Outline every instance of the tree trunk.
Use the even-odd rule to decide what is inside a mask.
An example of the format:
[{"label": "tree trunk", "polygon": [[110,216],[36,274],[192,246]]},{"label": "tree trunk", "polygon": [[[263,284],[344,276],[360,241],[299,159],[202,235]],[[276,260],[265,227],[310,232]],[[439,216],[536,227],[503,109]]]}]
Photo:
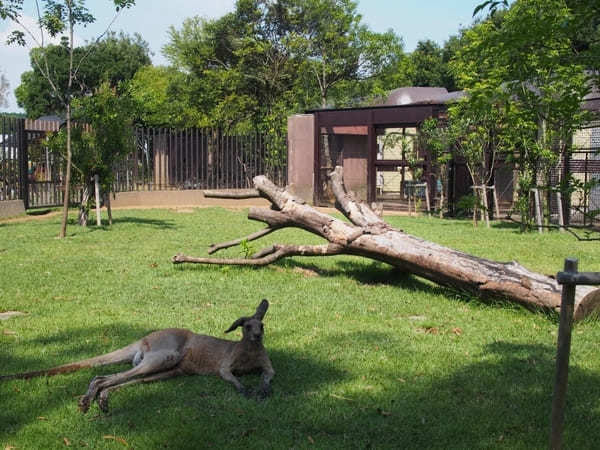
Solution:
[{"label": "tree trunk", "polygon": [[105,201],[107,209],[108,221],[109,226],[112,226],[113,222],[112,213],[111,203],[111,199],[110,198],[111,194],[110,189],[105,195]]},{"label": "tree trunk", "polygon": [[89,183],[85,182],[82,189],[81,201],[79,209],[78,221],[79,225],[83,227],[87,227],[88,215],[89,210],[88,205],[89,207],[90,188]]},{"label": "tree trunk", "polygon": [[94,178],[94,184],[95,200],[96,220],[96,224],[97,226],[101,226],[101,207],[100,188],[100,184],[99,175],[95,173]]},{"label": "tree trunk", "polygon": [[[251,208],[248,215],[250,219],[263,221],[269,226],[265,230],[247,237],[247,241],[256,239],[274,229],[286,227],[299,227],[324,238],[330,243],[323,245],[289,245],[275,244],[264,249],[247,259],[197,258],[179,254],[172,258],[173,263],[187,263],[253,265],[259,266],[272,263],[285,256],[321,256],[345,254],[361,256],[384,262],[442,285],[452,287],[469,292],[483,298],[502,298],[533,308],[542,308],[558,311],[560,307],[561,288],[553,278],[527,270],[516,262],[501,263],[474,256],[415,237],[393,228],[385,222],[364,203],[356,200],[352,193],[347,192],[343,184],[341,167],[337,167],[330,175],[337,206],[351,223],[340,220],[316,210],[283,189],[277,187],[264,176],[254,177],[255,188],[272,203],[271,209],[261,208]],[[577,290],[574,318],[581,319],[600,309],[600,288],[581,286]],[[238,244],[240,240],[211,247],[223,248]]]},{"label": "tree trunk", "polygon": [[72,155],[71,148],[71,108],[70,101],[68,101],[66,111],[67,142],[66,144],[67,150],[67,156],[64,183],[64,189],[63,210],[59,238],[63,239],[66,235],[66,232],[68,220],[69,196],[70,190],[71,166]]}]

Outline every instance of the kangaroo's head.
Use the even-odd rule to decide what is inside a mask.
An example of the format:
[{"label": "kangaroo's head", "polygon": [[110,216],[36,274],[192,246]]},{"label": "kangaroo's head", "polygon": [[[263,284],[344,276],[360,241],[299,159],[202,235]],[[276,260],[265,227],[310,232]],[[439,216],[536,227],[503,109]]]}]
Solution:
[{"label": "kangaroo's head", "polygon": [[257,308],[253,316],[249,317],[242,317],[236,320],[225,332],[227,333],[234,330],[239,327],[242,327],[243,336],[243,340],[260,343],[262,340],[264,329],[262,321],[267,311],[269,304],[267,300],[263,299]]}]

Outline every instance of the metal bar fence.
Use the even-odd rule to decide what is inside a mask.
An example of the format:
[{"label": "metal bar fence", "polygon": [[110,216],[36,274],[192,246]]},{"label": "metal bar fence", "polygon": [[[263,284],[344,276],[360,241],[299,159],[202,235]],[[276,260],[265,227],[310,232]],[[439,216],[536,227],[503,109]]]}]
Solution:
[{"label": "metal bar fence", "polygon": [[115,192],[138,190],[215,189],[242,189],[252,187],[252,180],[256,175],[265,174],[281,186],[287,182],[286,152],[282,149],[268,148],[273,145],[267,138],[259,134],[241,135],[228,135],[217,129],[187,129],[183,130],[140,128],[135,131],[136,143],[136,152],[130,155],[115,167]]}]

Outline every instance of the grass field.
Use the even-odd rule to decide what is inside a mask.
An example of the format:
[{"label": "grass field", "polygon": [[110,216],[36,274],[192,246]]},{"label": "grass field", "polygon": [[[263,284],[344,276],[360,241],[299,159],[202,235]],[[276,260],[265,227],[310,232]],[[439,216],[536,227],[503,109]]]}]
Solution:
[{"label": "grass field", "polygon": [[[0,449],[42,449],[71,447],[156,449],[167,448],[548,448],[557,322],[555,315],[529,311],[503,302],[486,303],[414,277],[398,274],[387,265],[355,257],[293,258],[262,269],[170,264],[170,257],[179,251],[198,256],[205,255],[208,244],[237,238],[263,227],[239,212],[217,209],[116,211],[113,227],[68,228],[68,239],[57,240],[60,217],[24,222],[0,222],[0,311],[17,310],[28,314],[0,322],[0,374],[45,368],[111,351],[161,327],[182,327],[219,337],[237,317],[251,313],[262,298],[268,298],[272,305],[265,319],[265,343],[276,371],[273,396],[263,402],[238,396],[232,386],[216,377],[182,377],[155,384],[135,385],[113,393],[110,414],[104,415],[94,404],[86,416],[77,411],[77,399],[94,375],[122,370],[127,366],[86,370],[62,376],[0,383]],[[561,269],[565,256],[579,257],[581,271],[600,271],[600,242],[580,242],[567,234],[519,234],[515,226],[504,224],[474,230],[469,222],[409,217],[386,217],[391,224],[410,233],[481,256],[498,260],[514,260],[542,273],[553,274]],[[588,319],[574,329],[564,441],[566,448],[597,448],[600,437],[600,322]],[[281,230],[251,245],[257,248],[272,242],[319,243],[319,239],[299,230]],[[255,387],[259,377],[250,376],[241,381]],[[240,247],[227,250],[222,255],[240,256]]]}]

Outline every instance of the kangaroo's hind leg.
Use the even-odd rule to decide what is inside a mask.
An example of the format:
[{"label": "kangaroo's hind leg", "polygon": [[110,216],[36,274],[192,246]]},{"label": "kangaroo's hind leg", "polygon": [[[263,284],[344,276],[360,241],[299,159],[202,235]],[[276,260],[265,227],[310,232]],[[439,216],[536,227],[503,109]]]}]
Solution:
[{"label": "kangaroo's hind leg", "polygon": [[89,409],[90,404],[97,396],[100,391],[115,385],[120,385],[138,377],[142,377],[169,371],[179,364],[182,356],[177,350],[162,350],[154,352],[147,352],[137,366],[129,370],[111,375],[94,377],[90,383],[87,393],[80,399],[79,404],[80,411],[84,413]]},{"label": "kangaroo's hind leg", "polygon": [[139,383],[148,383],[162,380],[185,374],[180,368],[175,368],[170,370],[142,378],[137,378],[105,388],[100,391],[97,396],[97,402],[100,409],[107,414],[108,411],[108,399],[111,392],[126,386]]}]

